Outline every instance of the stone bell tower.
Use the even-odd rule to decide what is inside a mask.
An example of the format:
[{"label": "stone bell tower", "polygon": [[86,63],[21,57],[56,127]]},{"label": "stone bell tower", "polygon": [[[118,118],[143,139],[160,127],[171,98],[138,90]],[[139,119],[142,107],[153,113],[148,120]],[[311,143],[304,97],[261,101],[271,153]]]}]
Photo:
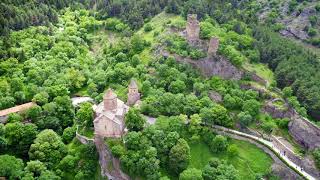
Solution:
[{"label": "stone bell tower", "polygon": [[197,14],[188,14],[187,21],[186,31],[187,33],[187,39],[189,43],[196,43],[199,39],[200,28],[199,21],[197,19]]},{"label": "stone bell tower", "polygon": [[117,95],[109,88],[105,94],[103,98],[104,106],[104,110],[107,111],[111,111],[116,109],[117,107]]},{"label": "stone bell tower", "polygon": [[128,99],[127,103],[130,107],[130,105],[134,105],[139,99],[140,101],[140,93],[138,91],[138,87],[136,81],[132,79],[129,85],[128,90]]}]

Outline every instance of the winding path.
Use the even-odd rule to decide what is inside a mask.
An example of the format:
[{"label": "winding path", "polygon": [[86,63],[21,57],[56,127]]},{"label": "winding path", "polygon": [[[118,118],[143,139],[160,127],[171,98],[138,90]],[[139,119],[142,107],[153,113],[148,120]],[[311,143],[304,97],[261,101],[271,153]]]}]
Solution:
[{"label": "winding path", "polygon": [[[270,141],[268,141],[262,138],[245,133],[231,129],[220,126],[214,125],[211,126],[214,130],[222,132],[225,134],[232,134],[238,137],[242,137],[241,140],[243,140],[250,141],[252,144],[252,141],[256,142],[261,145],[264,147],[259,146],[257,146],[261,148],[265,147],[269,149],[271,151],[267,154],[272,154],[276,157],[273,157],[274,160],[277,157],[283,162],[286,166],[293,170],[300,175],[309,180],[317,180],[313,176],[306,172],[293,162],[286,156],[282,154],[280,149],[279,149]],[[146,116],[146,119],[149,124],[155,124],[156,121],[155,118]]]},{"label": "winding path", "polygon": [[290,160],[287,156],[283,155],[279,149],[271,142],[266,140],[259,137],[248,134],[238,131],[231,129],[226,128],[221,126],[213,125],[212,124],[212,128],[218,131],[220,131],[232,134],[250,139],[255,141],[265,146],[269,149],[273,151],[274,154],[290,168],[301,175],[307,179],[312,180],[316,180],[316,178],[315,178],[308,173],[306,172],[302,169],[296,164]]}]

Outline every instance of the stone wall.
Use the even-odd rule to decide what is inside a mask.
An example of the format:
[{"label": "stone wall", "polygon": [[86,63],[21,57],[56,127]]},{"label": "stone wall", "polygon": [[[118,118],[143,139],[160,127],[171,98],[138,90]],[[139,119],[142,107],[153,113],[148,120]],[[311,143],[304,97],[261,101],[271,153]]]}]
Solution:
[{"label": "stone wall", "polygon": [[275,146],[281,151],[281,154],[285,154],[285,156],[286,156],[292,161],[296,164],[301,164],[302,162],[302,158],[297,155],[280,140],[283,137],[276,137],[272,135],[271,138],[274,145]]},{"label": "stone wall", "polygon": [[91,139],[81,135],[77,132],[76,133],[76,137],[81,143],[86,145],[90,143],[94,143],[94,139]]},{"label": "stone wall", "polygon": [[308,159],[310,158],[303,158],[299,156],[296,154],[282,142],[281,141],[281,137],[278,137],[272,136],[272,141],[273,143],[281,152],[283,154],[285,153],[286,158],[287,157],[293,162],[298,165],[302,168],[308,173],[312,175],[314,177],[320,178],[320,173],[315,166],[314,162],[312,162]]}]

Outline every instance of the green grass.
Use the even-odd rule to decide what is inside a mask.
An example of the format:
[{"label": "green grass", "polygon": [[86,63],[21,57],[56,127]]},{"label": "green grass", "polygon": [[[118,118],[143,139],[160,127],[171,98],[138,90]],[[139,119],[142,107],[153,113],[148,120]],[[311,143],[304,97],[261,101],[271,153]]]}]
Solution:
[{"label": "green grass", "polygon": [[[166,31],[166,28],[165,28],[168,22],[172,22],[183,21],[185,20],[180,16],[171,14],[168,14],[164,12],[162,12],[150,20],[151,21],[147,23],[137,32],[135,33],[141,36],[147,41],[151,43],[151,46],[147,48],[146,48],[139,54],[141,61],[143,64],[147,64],[153,57],[151,50],[158,41],[159,37]],[[146,24],[150,24],[151,25],[153,29],[151,31],[147,32],[144,31],[144,26],[145,28]],[[157,32],[160,34],[156,36],[155,37],[154,33]]]},{"label": "green grass", "polygon": [[269,85],[274,82],[274,75],[272,71],[267,67],[267,65],[258,63],[260,64],[254,63],[255,64],[249,63],[245,63],[243,66],[245,69],[251,72],[254,72],[259,76],[264,79],[268,82],[268,86]]},{"label": "green grass", "polygon": [[[268,155],[262,150],[256,146],[250,143],[244,141],[236,140],[230,140],[230,145],[235,145],[238,151],[238,155],[234,157],[230,156],[227,152],[219,153],[212,153],[209,148],[204,142],[194,143],[189,143],[191,151],[191,160],[188,168],[196,168],[202,170],[208,163],[211,158],[216,158],[227,161],[227,163],[233,165],[238,171],[240,180],[254,180],[257,173],[263,174],[268,173],[270,169],[273,162],[272,158]],[[171,174],[166,170],[161,169],[161,175],[169,177],[172,180],[178,179],[178,177]]]},{"label": "green grass", "polygon": [[191,167],[199,169],[203,169],[208,162],[210,158],[215,157],[219,158],[221,160],[227,160],[228,164],[232,164],[239,172],[240,179],[247,180],[254,179],[256,173],[264,174],[268,172],[273,162],[270,156],[269,156],[260,149],[254,145],[244,141],[235,140],[231,140],[229,145],[236,145],[238,150],[238,156],[232,157],[226,152],[219,154],[212,153],[209,148],[206,144],[202,142],[195,144],[190,144],[191,152],[191,161],[189,167]]}]

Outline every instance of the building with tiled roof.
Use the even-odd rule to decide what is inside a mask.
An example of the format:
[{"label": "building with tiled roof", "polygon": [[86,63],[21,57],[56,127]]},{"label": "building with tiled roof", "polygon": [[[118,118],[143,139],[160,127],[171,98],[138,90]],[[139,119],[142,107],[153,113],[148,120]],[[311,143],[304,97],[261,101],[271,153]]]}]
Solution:
[{"label": "building with tiled roof", "polygon": [[124,117],[127,112],[129,108],[124,102],[117,98],[117,95],[110,89],[108,89],[103,98],[103,100],[98,106],[94,106],[94,110],[96,114],[96,117],[93,122],[94,122],[94,131],[95,135],[97,135],[101,137],[120,137],[123,135],[125,127]]},{"label": "building with tiled roof", "polygon": [[28,102],[30,103],[27,103],[20,105],[10,108],[6,109],[0,111],[0,120],[3,124],[5,122],[9,114],[15,113],[19,113],[27,110],[36,105],[36,103],[32,102]]}]

